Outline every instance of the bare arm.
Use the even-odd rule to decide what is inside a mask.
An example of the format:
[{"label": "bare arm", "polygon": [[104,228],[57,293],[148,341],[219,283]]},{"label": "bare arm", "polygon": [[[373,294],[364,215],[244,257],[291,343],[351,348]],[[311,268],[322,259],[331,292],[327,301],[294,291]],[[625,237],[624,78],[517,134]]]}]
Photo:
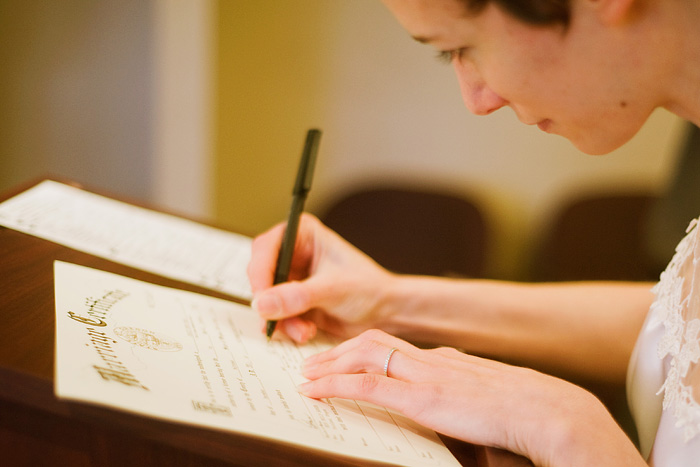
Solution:
[{"label": "bare arm", "polygon": [[281,320],[278,328],[298,342],[304,342],[314,336],[316,326],[343,337],[351,337],[371,328],[379,328],[415,342],[454,346],[478,354],[506,360],[559,374],[566,373],[600,381],[622,382],[633,346],[651,302],[650,284],[614,283],[525,284],[482,280],[465,280],[396,275],[388,272],[350,245],[311,216],[304,215],[293,259],[291,282],[272,286],[272,278],[283,225],[279,225],[255,240],[249,274],[255,295],[255,306],[263,318]]},{"label": "bare arm", "polygon": [[387,317],[380,327],[388,332],[416,342],[443,344],[461,348],[469,352],[503,359],[560,373],[564,371],[610,383],[624,381],[627,365],[636,339],[652,300],[651,284],[643,283],[591,282],[540,284],[526,284],[481,280],[457,280],[421,277],[395,276],[381,302],[379,315]]}]

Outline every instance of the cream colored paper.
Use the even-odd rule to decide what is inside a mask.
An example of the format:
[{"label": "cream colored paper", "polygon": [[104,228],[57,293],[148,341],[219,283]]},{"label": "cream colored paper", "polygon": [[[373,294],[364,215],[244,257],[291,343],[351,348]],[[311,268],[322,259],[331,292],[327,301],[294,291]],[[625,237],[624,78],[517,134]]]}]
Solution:
[{"label": "cream colored paper", "polygon": [[330,340],[319,338],[302,347],[287,341],[266,341],[256,314],[248,307],[227,301],[179,290],[167,288],[68,263],[55,262],[56,323],[56,365],[55,388],[57,397],[101,405],[171,421],[245,433],[352,457],[408,466],[451,466],[459,464],[434,433],[399,414],[370,404],[348,400],[317,401],[300,395],[296,388],[303,380],[299,370],[304,358],[334,345]]},{"label": "cream colored paper", "polygon": [[174,216],[138,207],[53,181],[44,181],[30,189],[0,204],[0,225],[139,269],[208,288],[246,299],[253,297],[246,274],[246,268],[250,258],[251,238],[196,223]]}]

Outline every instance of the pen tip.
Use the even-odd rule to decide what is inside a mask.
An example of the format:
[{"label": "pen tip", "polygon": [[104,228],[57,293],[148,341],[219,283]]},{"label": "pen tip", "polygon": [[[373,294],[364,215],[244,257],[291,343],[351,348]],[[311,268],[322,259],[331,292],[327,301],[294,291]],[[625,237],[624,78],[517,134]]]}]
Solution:
[{"label": "pen tip", "polygon": [[276,321],[267,321],[266,326],[266,332],[267,340],[270,341],[274,332],[276,325]]}]

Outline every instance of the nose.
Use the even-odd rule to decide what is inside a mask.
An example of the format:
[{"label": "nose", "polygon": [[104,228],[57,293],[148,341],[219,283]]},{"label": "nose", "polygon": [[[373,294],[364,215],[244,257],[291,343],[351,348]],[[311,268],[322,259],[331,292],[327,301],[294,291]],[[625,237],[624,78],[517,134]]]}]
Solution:
[{"label": "nose", "polygon": [[471,64],[456,62],[454,67],[456,72],[463,100],[468,110],[474,114],[482,116],[487,115],[505,106],[508,102],[499,95],[489,88],[477,71]]}]

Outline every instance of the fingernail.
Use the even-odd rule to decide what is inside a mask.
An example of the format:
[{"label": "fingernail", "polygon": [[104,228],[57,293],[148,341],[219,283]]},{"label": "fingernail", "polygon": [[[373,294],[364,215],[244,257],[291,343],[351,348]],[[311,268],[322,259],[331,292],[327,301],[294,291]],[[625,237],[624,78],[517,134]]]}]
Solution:
[{"label": "fingernail", "polygon": [[251,303],[251,307],[262,315],[266,317],[274,317],[273,315],[277,314],[282,308],[280,298],[275,294],[270,293],[256,296]]},{"label": "fingernail", "polygon": [[299,343],[303,343],[305,342],[304,335],[305,334],[303,330],[302,330],[297,326],[287,326],[286,331],[291,338],[296,342]]},{"label": "fingernail", "polygon": [[298,392],[304,395],[308,395],[310,392],[312,384],[312,382],[307,382],[300,384],[298,387]]},{"label": "fingernail", "polygon": [[299,343],[305,343],[311,339],[315,336],[315,327],[312,323],[301,320],[296,320],[293,326],[288,326],[287,331],[294,340]]}]

